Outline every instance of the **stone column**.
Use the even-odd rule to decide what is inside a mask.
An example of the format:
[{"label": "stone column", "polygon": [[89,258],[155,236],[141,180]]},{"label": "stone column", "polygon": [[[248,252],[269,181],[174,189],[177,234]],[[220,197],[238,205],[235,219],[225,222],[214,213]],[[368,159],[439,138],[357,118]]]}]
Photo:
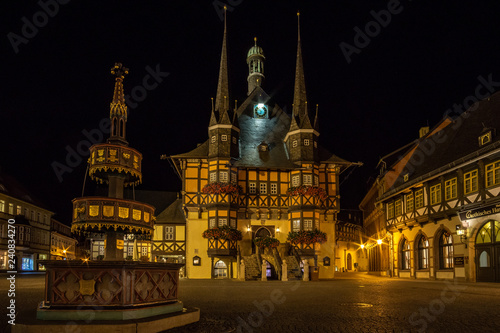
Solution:
[{"label": "stone column", "polygon": [[267,269],[267,265],[265,260],[262,260],[261,277],[261,281],[267,281],[267,277],[266,273]]},{"label": "stone column", "polygon": [[104,260],[113,261],[122,261],[124,260],[123,256],[123,252],[124,234],[120,232],[113,232],[111,231],[106,233],[106,242]]},{"label": "stone column", "polygon": [[241,261],[240,267],[239,280],[240,280],[244,281],[245,279],[245,264],[243,258]]},{"label": "stone column", "polygon": [[304,270],[303,281],[309,281],[309,265],[307,260],[303,260]]},{"label": "stone column", "polygon": [[287,272],[287,266],[286,259],[284,259],[282,265],[282,281],[288,281]]}]

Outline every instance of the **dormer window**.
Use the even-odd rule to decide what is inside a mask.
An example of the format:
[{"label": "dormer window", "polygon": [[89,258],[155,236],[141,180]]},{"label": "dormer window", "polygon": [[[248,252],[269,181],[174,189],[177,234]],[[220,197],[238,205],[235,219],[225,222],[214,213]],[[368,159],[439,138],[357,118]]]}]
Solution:
[{"label": "dormer window", "polygon": [[293,148],[297,147],[298,143],[297,140],[295,140],[292,142],[292,146]]},{"label": "dormer window", "polygon": [[409,174],[407,173],[408,174],[404,174],[403,178],[405,183],[406,182],[407,182],[409,178]]},{"label": "dormer window", "polygon": [[221,135],[221,141],[227,141],[227,135]]},{"label": "dormer window", "polygon": [[263,152],[269,151],[269,147],[267,143],[263,141],[264,142],[260,142],[262,143],[258,145],[258,151]]},{"label": "dormer window", "polygon": [[478,138],[479,143],[478,141],[480,147],[481,147],[492,142],[493,138],[494,137],[496,133],[494,128],[487,128],[483,123],[483,127],[484,127],[481,133]]},{"label": "dormer window", "polygon": [[304,146],[309,146],[310,142],[309,139],[304,139]]},{"label": "dormer window", "polygon": [[479,145],[482,146],[483,146],[491,142],[491,131],[490,131],[486,133],[481,135],[479,138]]},{"label": "dormer window", "polygon": [[211,139],[211,143],[215,143],[216,141],[216,136],[212,136]]}]

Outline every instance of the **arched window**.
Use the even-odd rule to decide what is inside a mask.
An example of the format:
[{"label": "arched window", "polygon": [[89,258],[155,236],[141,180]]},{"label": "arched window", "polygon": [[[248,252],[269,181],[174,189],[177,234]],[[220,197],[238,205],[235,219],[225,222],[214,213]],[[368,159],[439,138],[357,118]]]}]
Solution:
[{"label": "arched window", "polygon": [[221,260],[220,260],[216,262],[214,268],[214,277],[217,278],[223,278],[227,277],[227,265]]},{"label": "arched window", "polygon": [[447,231],[443,231],[439,238],[439,261],[441,269],[453,269],[453,239],[451,234]]},{"label": "arched window", "polygon": [[118,122],[116,118],[113,118],[112,126],[112,130],[111,132],[113,136],[117,136],[118,134]]},{"label": "arched window", "polygon": [[401,257],[401,270],[409,270],[411,266],[411,258],[410,245],[407,239],[405,237],[401,243],[400,249]]},{"label": "arched window", "polygon": [[480,244],[496,242],[500,242],[500,222],[496,221],[489,221],[481,227],[476,237],[476,244]]},{"label": "arched window", "polygon": [[417,255],[418,261],[418,269],[428,269],[429,267],[429,242],[427,238],[423,235],[421,235],[418,241],[417,249],[418,249]]}]

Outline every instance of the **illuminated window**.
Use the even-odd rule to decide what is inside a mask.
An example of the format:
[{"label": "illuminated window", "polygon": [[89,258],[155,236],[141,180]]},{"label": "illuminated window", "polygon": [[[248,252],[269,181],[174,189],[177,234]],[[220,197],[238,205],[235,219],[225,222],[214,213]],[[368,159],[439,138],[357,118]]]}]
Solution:
[{"label": "illuminated window", "polygon": [[250,184],[249,182],[249,193],[251,194],[255,194],[256,192],[256,184],[255,182],[251,182]]},{"label": "illuminated window", "polygon": [[219,226],[226,226],[228,225],[227,218],[219,218],[218,221]]},{"label": "illuminated window", "polygon": [[212,182],[216,182],[217,176],[215,172],[211,172],[210,175],[210,180],[211,184]]},{"label": "illuminated window", "polygon": [[314,175],[314,186],[319,186],[319,179],[318,175]]},{"label": "illuminated window", "polygon": [[415,208],[420,208],[424,206],[423,189],[422,189],[415,191]]},{"label": "illuminated window", "polygon": [[441,202],[441,184],[437,184],[437,185],[431,187],[430,190],[430,204],[433,205]]},{"label": "illuminated window", "polygon": [[223,183],[227,183],[228,181],[228,172],[226,171],[220,171],[219,176],[219,181]]},{"label": "illuminated window", "polygon": [[309,219],[310,220],[304,220],[304,230],[312,230],[313,228],[313,220]]},{"label": "illuminated window", "polygon": [[464,174],[464,190],[465,194],[470,194],[468,193],[476,192],[478,189],[478,177],[477,170],[475,170],[468,173]]},{"label": "illuminated window", "polygon": [[485,169],[486,171],[486,187],[497,185],[500,183],[500,161],[490,164],[486,165]]},{"label": "illuminated window", "polygon": [[209,223],[209,228],[215,228],[216,224],[215,222],[215,218],[210,218]]},{"label": "illuminated window", "polygon": [[292,221],[292,231],[300,231],[300,219],[296,219]]},{"label": "illuminated window", "polygon": [[278,188],[277,183],[271,183],[271,194],[277,194],[278,192]]},{"label": "illuminated window", "polygon": [[449,232],[444,231],[439,238],[439,261],[441,269],[449,269],[453,268],[453,256],[454,258],[453,249],[453,241],[452,236]]},{"label": "illuminated window", "polygon": [[216,141],[216,136],[212,136],[211,139],[211,143],[215,143]]},{"label": "illuminated window", "polygon": [[236,219],[231,218],[230,221],[230,226],[235,229],[237,228],[236,221]]},{"label": "illuminated window", "polygon": [[260,194],[267,194],[267,183],[260,183]]},{"label": "illuminated window", "polygon": [[304,139],[304,146],[309,146],[310,144],[310,140],[308,139]]},{"label": "illuminated window", "polygon": [[13,215],[14,213],[14,205],[11,203],[9,203],[9,214]]},{"label": "illuminated window", "polygon": [[142,257],[148,257],[148,247],[143,245],[141,248],[141,253]]},{"label": "illuminated window", "polygon": [[292,177],[292,187],[296,187],[300,185],[300,177],[299,175],[295,175],[293,176]]},{"label": "illuminated window", "polygon": [[401,243],[400,250],[400,264],[401,270],[409,270],[411,266],[411,254],[410,245],[407,239],[405,237]]},{"label": "illuminated window", "polygon": [[22,215],[22,207],[19,205],[17,205],[16,214],[18,215]]},{"label": "illuminated window", "polygon": [[399,199],[397,201],[396,199],[394,206],[395,212],[395,216],[398,216],[402,215],[402,201],[403,200]]},{"label": "illuminated window", "polygon": [[457,197],[457,178],[455,178],[445,181],[445,200],[449,200],[453,199]]},{"label": "illuminated window", "polygon": [[221,141],[227,141],[227,135],[221,135]]},{"label": "illuminated window", "polygon": [[394,218],[394,202],[391,202],[387,204],[387,218],[390,219]]},{"label": "illuminated window", "polygon": [[314,147],[317,148],[317,141],[314,141]]},{"label": "illuminated window", "polygon": [[417,252],[418,260],[418,269],[428,269],[429,267],[429,242],[427,238],[423,235],[419,238],[418,243],[418,254]]},{"label": "illuminated window", "polygon": [[295,147],[293,148],[297,147],[298,143],[297,144],[297,140],[294,140],[292,143],[292,147]]},{"label": "illuminated window", "polygon": [[303,177],[303,184],[306,185],[312,185],[312,175],[310,174],[304,174]]},{"label": "illuminated window", "polygon": [[165,226],[165,240],[174,240],[174,233],[175,227],[173,226]]},{"label": "illuminated window", "polygon": [[414,209],[414,200],[413,193],[409,193],[411,194],[406,195],[406,212],[412,212]]},{"label": "illuminated window", "polygon": [[5,202],[4,200],[0,200],[0,212],[4,212],[5,210]]},{"label": "illuminated window", "polygon": [[232,172],[231,175],[231,183],[236,184],[237,180],[237,176],[236,173]]}]

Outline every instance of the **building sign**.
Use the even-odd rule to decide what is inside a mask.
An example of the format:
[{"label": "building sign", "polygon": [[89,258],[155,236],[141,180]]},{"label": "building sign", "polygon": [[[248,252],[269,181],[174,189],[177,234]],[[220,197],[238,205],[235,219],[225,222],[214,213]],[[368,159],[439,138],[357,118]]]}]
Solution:
[{"label": "building sign", "polygon": [[492,205],[475,209],[459,212],[459,217],[461,221],[477,218],[489,215],[494,214],[500,213],[500,204],[496,204],[498,205]]},{"label": "building sign", "polygon": [[458,257],[454,257],[454,267],[464,267],[464,257],[462,256]]}]

